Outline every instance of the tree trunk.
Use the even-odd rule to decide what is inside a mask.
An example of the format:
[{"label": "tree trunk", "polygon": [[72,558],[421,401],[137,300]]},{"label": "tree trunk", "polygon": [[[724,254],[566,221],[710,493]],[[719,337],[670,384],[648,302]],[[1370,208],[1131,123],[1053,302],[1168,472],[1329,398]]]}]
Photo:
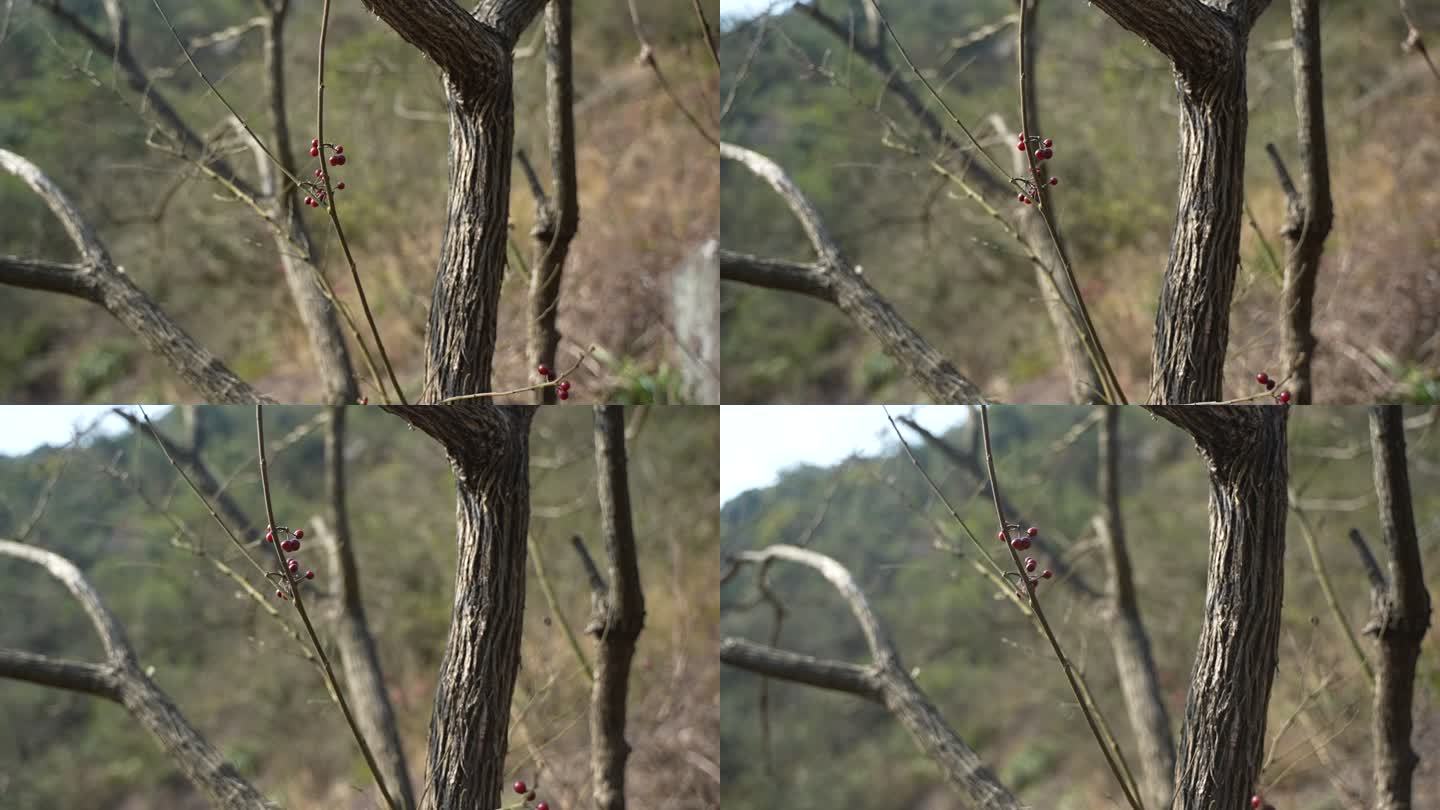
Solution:
[{"label": "tree trunk", "polygon": [[1409,484],[1402,411],[1399,405],[1373,407],[1370,414],[1370,431],[1379,514],[1388,553],[1389,585],[1377,587],[1374,596],[1375,614],[1367,631],[1375,634],[1378,644],[1373,721],[1376,810],[1410,810],[1412,806],[1412,779],[1419,759],[1412,745],[1414,677],[1421,644],[1430,624],[1431,602],[1424,581]]},{"label": "tree trunk", "polygon": [[519,666],[525,595],[526,540],[529,516],[528,437],[534,406],[499,406],[472,400],[449,406],[385,406],[444,445],[456,478],[458,553],[452,621],[438,679],[430,729],[427,781],[422,806],[428,810],[470,810],[494,808],[501,799],[512,695]]},{"label": "tree trunk", "polygon": [[329,508],[328,530],[319,537],[330,570],[328,580],[334,596],[333,633],[344,676],[344,686],[359,727],[382,770],[385,783],[402,810],[412,810],[416,804],[393,707],[388,697],[378,652],[366,618],[348,519],[344,454],[345,406],[330,408],[325,440]]},{"label": "tree trunk", "polygon": [[1281,617],[1288,475],[1286,428],[1289,410],[1279,406],[1255,407],[1218,406],[1204,407],[1154,407],[1153,411],[1190,433],[1210,471],[1210,548],[1204,622],[1197,647],[1177,763],[1173,810],[1209,810],[1246,807],[1254,792],[1264,751],[1268,702],[1277,664]]},{"label": "tree trunk", "polygon": [[1096,529],[1106,548],[1111,591],[1109,598],[1110,637],[1123,697],[1136,741],[1142,772],[1139,786],[1143,802],[1153,810],[1168,808],[1172,797],[1175,754],[1169,716],[1164,704],[1148,636],[1139,612],[1119,502],[1119,467],[1120,445],[1118,427],[1120,408],[1106,407],[1100,424],[1099,443],[1099,486],[1103,510],[1096,520]]}]

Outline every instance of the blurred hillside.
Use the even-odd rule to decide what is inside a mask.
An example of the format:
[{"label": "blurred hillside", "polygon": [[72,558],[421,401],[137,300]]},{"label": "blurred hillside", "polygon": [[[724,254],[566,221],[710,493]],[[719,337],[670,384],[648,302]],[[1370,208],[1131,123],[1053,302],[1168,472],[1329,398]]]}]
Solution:
[{"label": "blurred hillside", "polygon": [[[60,478],[30,541],[71,557],[86,573],[125,627],[144,664],[190,719],[249,779],[286,807],[358,810],[383,806],[352,738],[317,674],[279,626],[206,561],[170,544],[173,524],[99,467],[111,464],[177,516],[207,553],[233,563],[239,555],[150,440],[130,435],[93,441],[79,451],[48,449],[0,461],[0,537],[13,537],[30,517],[52,475]],[[718,417],[714,408],[662,408],[643,415],[628,409],[630,482],[647,613],[633,668],[629,706],[629,797],[637,806],[697,809],[718,807],[718,783],[705,770],[718,767],[717,553]],[[362,590],[414,777],[422,777],[431,702],[450,617],[455,550],[454,482],[439,445],[395,416],[355,407],[347,419],[348,499]],[[602,559],[590,408],[548,408],[537,416],[532,435],[532,536],[557,602],[551,608],[530,563],[522,662],[511,734],[510,770],[541,786],[553,808],[577,808],[589,803],[588,699],[590,687],[563,635],[561,617],[580,633],[590,613],[589,585],[568,540],[579,533]],[[0,803],[5,809],[207,807],[127,712],[107,701],[0,679]],[[68,593],[33,565],[0,557],[0,646],[97,661],[95,632]],[[321,413],[317,408],[266,409],[276,520],[318,534],[315,519],[325,513],[322,427],[281,450],[282,438]],[[229,490],[265,524],[255,462],[253,410],[206,407],[207,457],[219,477],[235,474]],[[322,638],[327,638],[325,567],[318,565],[311,610]],[[168,435],[183,436],[178,408],[160,426]],[[582,635],[579,644],[593,663],[593,642]]]},{"label": "blurred hillside", "polygon": [[[828,498],[832,500],[808,547],[837,559],[854,574],[917,681],[955,729],[1026,803],[1051,810],[1095,810],[1125,806],[1049,647],[1012,604],[999,598],[967,560],[935,549],[936,525],[967,558],[975,551],[899,449],[877,457],[789,471],[773,487],[747,492],[725,503],[721,516],[722,547],[734,550],[800,541]],[[722,671],[723,804],[727,808],[950,808],[957,802],[939,773],[884,708],[849,695],[770,681],[770,757],[763,752],[758,676],[727,666]],[[1264,791],[1277,808],[1343,809],[1329,776],[1366,798],[1372,785],[1369,686],[1323,596],[1294,516],[1288,522],[1280,661],[1270,705]],[[1140,609],[1150,635],[1163,697],[1178,736],[1204,604],[1208,528],[1206,471],[1188,436],[1132,407],[1120,422],[1122,507]],[[1012,507],[1059,546],[1057,552],[1094,588],[1106,583],[1104,555],[1087,529],[1097,507],[1095,430],[1066,438],[1087,411],[1059,406],[991,409],[998,477]],[[1369,617],[1369,584],[1345,533],[1356,526],[1381,553],[1364,408],[1296,408],[1290,421],[1290,483],[1300,494],[1346,615],[1357,631]],[[808,568],[780,562],[769,567],[768,583],[787,608],[778,646],[797,652],[860,664],[870,663],[861,632],[834,588]],[[1058,580],[1040,590],[1047,614],[1068,654],[1081,669],[1134,768],[1134,740],[1121,701],[1106,617]],[[1412,490],[1429,588],[1440,591],[1440,423],[1407,432]],[[1440,659],[1432,636],[1422,649],[1416,691],[1416,807],[1440,807]],[[918,458],[980,539],[993,537],[994,508],[971,477],[906,431]],[[755,597],[755,571],[749,568],[721,588],[721,634],[769,644],[773,612]],[[1277,740],[1277,732],[1311,691],[1309,710]],[[947,435],[961,449],[970,447],[969,425]],[[1317,763],[1310,743],[1326,746],[1333,769]]]},{"label": "blurred hillside", "polygon": [[[113,88],[109,60],[33,3],[8,10],[0,32],[0,145],[32,160],[74,199],[134,281],[232,369],[281,401],[318,401],[306,338],[298,326],[272,241],[253,213],[177,160],[146,146],[147,128],[136,94]],[[669,282],[676,265],[719,230],[715,149],[687,122],[647,68],[633,61],[638,48],[625,0],[576,4],[574,55],[581,225],[567,264],[559,318],[567,359],[573,347],[599,343],[613,359],[592,362],[575,379],[577,400],[658,401],[678,388]],[[432,64],[358,3],[334,4],[326,60],[326,135],[347,148],[345,227],[390,355],[408,390],[423,371],[424,330],[443,227],[447,163],[447,124],[444,93]],[[0,354],[0,391],[8,402],[99,401],[194,401],[198,395],[93,303],[6,287],[0,295],[0,317],[12,326]],[[645,32],[678,95],[712,127],[717,102],[715,68],[689,3],[641,3]],[[228,115],[189,68],[150,0],[127,2],[131,48],[162,91],[199,132],[216,131]],[[6,173],[0,177],[0,253],[70,262],[75,250],[54,217],[28,188]],[[194,55],[228,100],[262,133],[269,132],[260,38],[254,30]],[[295,3],[286,28],[287,102],[295,149],[309,143],[315,119],[315,67],[320,5]],[[543,22],[522,35],[516,66],[517,148],[525,149],[547,183],[550,175],[544,118]],[[514,260],[503,290],[496,390],[530,382],[525,357],[527,275]],[[186,40],[243,23],[257,13],[251,0],[166,4],[166,11]],[[359,313],[347,268],[323,212],[308,212],[321,266]],[[517,163],[512,190],[513,243],[528,266],[532,256],[533,199]],[[110,36],[100,0],[71,0],[63,6]],[[251,156],[243,149],[234,160],[248,168]],[[705,4],[713,24],[719,13],[713,0]]]},{"label": "blurred hillside", "polygon": [[[984,212],[927,167],[932,150],[914,119],[842,40],[793,9],[762,24],[730,21],[722,43],[722,98],[735,97],[723,121],[723,138],[775,158],[809,196],[849,257],[910,322],[994,400],[1064,402],[1068,390],[1031,269],[1012,240]],[[1440,195],[1415,169],[1440,152],[1440,85],[1418,54],[1400,52],[1406,31],[1395,4],[1337,0],[1321,4],[1325,95],[1336,224],[1325,246],[1316,301],[1316,399],[1326,403],[1371,402],[1383,397],[1434,402],[1440,394],[1440,248],[1433,222]],[[1176,106],[1172,73],[1162,56],[1088,4],[1050,1],[1036,13],[1036,93],[1041,132],[1054,140],[1055,209],[1102,342],[1132,399],[1147,388],[1156,301],[1176,210]],[[725,402],[912,402],[926,398],[869,339],[832,306],[791,294],[724,283]],[[897,36],[946,101],[995,157],[1007,166],[1020,127],[1014,25],[980,38],[971,35],[1015,12],[1014,0],[909,0],[882,4]],[[1280,260],[1285,201],[1264,146],[1273,141],[1297,173],[1289,4],[1273,2],[1250,38],[1246,195],[1254,219]],[[1232,311],[1226,396],[1251,395],[1255,371],[1277,369],[1279,272],[1247,221],[1242,238],[1242,268]],[[809,263],[815,258],[795,221],[772,191],[742,167],[728,162],[721,169],[724,248]],[[825,0],[820,8],[863,31],[861,0]],[[890,47],[896,82],[910,85],[942,121],[949,121]],[[1410,2],[1419,26],[1440,18],[1440,2]],[[1012,196],[989,201],[1007,218],[1020,207]],[[906,136],[924,155],[916,159],[892,147]],[[1006,134],[998,138],[987,120],[994,113],[1005,119]],[[1425,29],[1434,50],[1440,26]]]}]

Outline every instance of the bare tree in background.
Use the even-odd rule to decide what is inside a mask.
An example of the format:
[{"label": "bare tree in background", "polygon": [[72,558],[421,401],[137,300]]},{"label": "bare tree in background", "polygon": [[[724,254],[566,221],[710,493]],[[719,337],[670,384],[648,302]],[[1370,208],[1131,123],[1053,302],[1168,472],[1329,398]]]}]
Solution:
[{"label": "bare tree in background", "polygon": [[592,587],[596,587],[595,611],[586,630],[597,639],[598,649],[590,706],[591,767],[594,802],[597,810],[625,810],[625,766],[631,749],[625,737],[629,674],[637,640],[643,628],[645,615],[644,598],[640,580],[628,481],[623,409],[618,406],[596,406],[594,432],[599,499],[609,573],[608,584],[597,575],[592,577]]},{"label": "bare tree in background", "polygon": [[[364,5],[438,66],[446,93],[450,125],[449,172],[446,227],[437,267],[426,336],[424,383],[419,402],[491,391],[501,284],[506,269],[511,157],[514,136],[513,49],[518,38],[546,5],[546,0],[484,0],[472,13],[451,0],[367,0]],[[297,210],[297,194],[253,136],[245,136],[257,152],[258,182],[248,181],[176,112],[175,105],[156,92],[128,48],[127,25],[119,0],[105,0],[113,31],[109,38],[89,26],[57,0],[39,4],[101,52],[114,55],[120,77],[144,98],[173,153],[194,162],[238,199],[248,202],[270,228],[326,390],[327,403],[355,402],[359,389],[336,315],[337,302],[314,264],[311,239]],[[82,213],[40,169],[19,155],[0,149],[0,168],[21,178],[55,213],[82,257],[76,264],[0,256],[0,283],[80,297],[104,306],[208,402],[252,402],[265,398],[192,338],[122,272]],[[539,266],[534,301],[546,314],[539,326],[537,354],[558,341],[553,322],[561,266],[578,218],[574,204],[573,90],[569,75],[569,3],[556,2],[549,25],[552,144],[557,183],[551,229]],[[282,42],[289,0],[262,0],[266,88],[278,168],[293,175],[297,169],[290,152]],[[350,327],[375,377],[381,376],[352,317]]]},{"label": "bare tree in background", "polygon": [[1373,406],[1369,417],[1375,488],[1386,553],[1388,582],[1361,539],[1355,535],[1372,582],[1372,616],[1366,632],[1374,636],[1378,647],[1372,726],[1376,810],[1411,810],[1412,804],[1412,779],[1419,759],[1412,744],[1414,683],[1420,646],[1430,624],[1431,598],[1425,584],[1410,489],[1402,411],[1399,405]]},{"label": "bare tree in background", "polygon": [[[1250,30],[1271,0],[1097,0],[1092,4],[1167,57],[1174,72],[1180,111],[1178,206],[1156,314],[1149,399],[1154,405],[1211,402],[1221,399],[1222,377],[1227,350],[1230,310],[1238,270],[1245,148],[1247,135],[1246,54]],[[1329,219],[1327,182],[1319,168],[1325,162],[1323,113],[1319,106],[1319,62],[1297,49],[1297,108],[1301,113],[1307,196],[1291,205],[1301,205],[1284,305],[1295,338],[1286,342],[1306,356],[1314,272]],[[832,286],[840,273],[822,271],[837,265],[806,228],[821,260],[816,268],[723,253],[722,278],[834,300]],[[864,62],[877,69],[891,67],[880,34],[886,27],[872,0],[864,0],[865,24],[842,29]],[[908,90],[886,79],[886,91],[897,96],[937,144],[957,143],[917,102],[905,101]],[[814,2],[800,5],[799,12],[833,33],[841,33],[841,23]],[[1318,40],[1318,27],[1296,0],[1296,42]],[[886,351],[917,381],[922,380],[915,352],[910,358],[886,345]],[[974,182],[984,192],[993,192],[1001,184],[982,169]],[[1084,380],[1071,369],[1072,397],[1078,398]],[[974,399],[942,398],[931,385],[925,390],[939,402],[968,402]],[[885,302],[870,302],[870,310]]]},{"label": "bare tree in background", "polygon": [[[1166,753],[1175,751],[1130,581],[1119,518],[1114,424],[1105,425],[1102,438],[1101,508],[1097,521],[1106,535],[1113,581],[1112,611],[1126,628],[1115,643],[1126,704],[1146,761],[1145,806],[1181,809],[1247,806],[1257,780],[1265,741],[1265,718],[1278,654],[1288,473],[1285,408],[1152,408],[1153,412],[1184,430],[1194,439],[1210,475],[1209,561],[1205,615],[1198,644],[1178,753],[1167,753],[1174,766],[1173,792]],[[722,640],[722,663],[788,681],[847,692],[878,701],[895,712],[954,788],[976,809],[1019,806],[1012,793],[946,724],[900,666],[897,653],[865,600],[862,590],[839,562],[811,551],[780,545],[732,554],[728,580],[741,565],[768,566],[787,560],[818,569],[847,600],[858,618],[874,659],[870,667],[822,660],[731,637]]]}]

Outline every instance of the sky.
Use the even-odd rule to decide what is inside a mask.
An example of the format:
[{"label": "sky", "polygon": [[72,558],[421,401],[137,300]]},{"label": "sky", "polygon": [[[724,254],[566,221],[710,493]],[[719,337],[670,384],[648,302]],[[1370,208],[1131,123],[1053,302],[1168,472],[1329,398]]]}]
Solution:
[{"label": "sky", "polygon": [[[87,427],[98,418],[97,430],[106,436],[125,432],[129,427],[125,421],[111,412],[112,406],[49,406],[0,406],[0,454],[12,456],[27,454],[41,445],[62,446],[71,442],[75,429]],[[168,411],[171,406],[147,406],[145,411],[155,420]]]},{"label": "sky", "polygon": [[[881,406],[728,406],[721,407],[721,504],[746,490],[770,485],[776,482],[781,471],[799,464],[832,465],[854,454],[874,455],[898,445]],[[968,410],[962,406],[940,406],[918,407],[890,407],[891,416],[911,415],[927,429],[939,433],[963,421]]]},{"label": "sky", "polygon": [[776,0],[721,0],[720,12],[722,18],[743,15],[749,16],[765,10],[773,6],[777,12],[783,7],[787,7],[793,3]]}]

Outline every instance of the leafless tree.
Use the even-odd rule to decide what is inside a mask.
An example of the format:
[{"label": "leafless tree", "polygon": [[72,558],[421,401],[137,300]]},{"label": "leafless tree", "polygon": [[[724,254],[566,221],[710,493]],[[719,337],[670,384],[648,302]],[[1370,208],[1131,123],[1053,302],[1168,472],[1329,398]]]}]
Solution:
[{"label": "leafless tree", "polygon": [[[544,7],[547,0],[484,0],[472,13],[451,0],[428,0],[416,3],[367,0],[364,5],[438,66],[447,98],[451,140],[446,229],[440,252],[426,335],[426,360],[421,403],[491,391],[500,290],[506,264],[511,155],[514,137],[513,52],[517,39]],[[297,189],[280,174],[295,175],[289,147],[290,129],[284,114],[286,88],[281,47],[289,0],[260,0],[272,143],[266,148],[246,123],[237,121],[257,153],[259,181],[248,181],[175,111],[177,107],[154,89],[128,47],[127,23],[119,0],[105,0],[113,33],[109,37],[91,28],[57,0],[39,4],[105,54],[116,54],[116,68],[129,87],[142,94],[174,153],[194,162],[238,199],[248,202],[270,228],[330,403],[355,402],[359,390],[336,313],[338,303],[314,265],[309,233],[298,215]],[[0,257],[0,283],[82,297],[104,306],[209,402],[259,401],[265,398],[187,334],[119,270],[93,228],[53,181],[21,156],[0,149],[0,168],[22,178],[61,220],[82,258],[76,265],[14,257]],[[578,221],[563,189],[573,186],[573,132],[567,137],[564,85],[568,84],[568,3],[557,3],[551,17],[553,154],[571,157],[556,163],[558,195],[554,235],[543,261],[554,271],[537,276],[543,283],[557,282],[566,243],[559,235]],[[380,375],[351,317],[351,330],[375,377]],[[393,388],[399,387],[378,344]]]},{"label": "leafless tree", "polygon": [[[454,810],[490,807],[501,793],[513,695],[520,660],[530,506],[529,437],[535,406],[503,406],[471,400],[445,406],[385,406],[388,410],[436,440],[447,455],[456,481],[456,538],[458,550],[453,611],[432,710],[426,778],[418,803],[410,784],[375,645],[365,617],[345,504],[343,408],[325,421],[329,512],[314,532],[330,567],[331,592],[325,602],[337,613],[333,624],[344,673],[344,688],[362,746],[373,752],[391,807]],[[120,701],[151,732],[177,766],[215,805],[230,808],[271,808],[275,806],[223,759],[146,675],[119,624],[75,566],[58,555],[21,542],[0,539],[0,555],[38,563],[68,587],[85,608],[104,643],[108,659],[102,664],[75,662],[13,650],[0,650],[0,675]],[[598,806],[618,810],[625,807],[625,709],[631,659],[644,619],[625,458],[623,413],[618,407],[602,409],[596,416],[596,463],[610,580],[594,622],[599,648],[592,701],[593,780]],[[189,456],[177,469],[198,469],[203,462]]]},{"label": "leafless tree", "polygon": [[[1205,617],[1197,647],[1183,733],[1176,753],[1173,793],[1162,789],[1170,771],[1162,766],[1169,739],[1168,720],[1148,714],[1156,703],[1153,668],[1128,640],[1116,646],[1116,654],[1141,661],[1122,681],[1122,688],[1138,697],[1130,711],[1144,750],[1159,757],[1147,773],[1146,802],[1161,800],[1157,807],[1189,808],[1240,807],[1248,802],[1258,778],[1265,739],[1265,721],[1278,653],[1282,593],[1287,470],[1287,408],[1193,407],[1153,406],[1151,411],[1190,434],[1209,471],[1210,545]],[[874,661],[870,667],[817,659],[732,637],[722,641],[721,662],[771,677],[847,692],[883,703],[904,723],[918,743],[972,808],[1014,807],[1019,801],[944,721],[899,664],[899,656],[851,575],[839,562],[808,550],[785,546],[733,553],[727,580],[742,566],[794,562],[816,569],[845,597],[863,630]],[[1103,484],[1101,522],[1107,524],[1112,570],[1127,567],[1114,501],[1114,469]],[[1112,597],[1120,606],[1122,621],[1132,621],[1143,639],[1137,611],[1124,615],[1125,580],[1117,577]]]},{"label": "leafless tree", "polygon": [[1399,405],[1375,406],[1370,413],[1370,433],[1380,528],[1385,542],[1387,579],[1358,533],[1352,534],[1372,582],[1372,614],[1365,632],[1375,636],[1377,647],[1372,735],[1374,748],[1375,807],[1379,810],[1411,810],[1412,804],[1412,777],[1419,760],[1412,743],[1414,682],[1420,645],[1430,625],[1431,599],[1425,584],[1410,489],[1402,411]]}]

